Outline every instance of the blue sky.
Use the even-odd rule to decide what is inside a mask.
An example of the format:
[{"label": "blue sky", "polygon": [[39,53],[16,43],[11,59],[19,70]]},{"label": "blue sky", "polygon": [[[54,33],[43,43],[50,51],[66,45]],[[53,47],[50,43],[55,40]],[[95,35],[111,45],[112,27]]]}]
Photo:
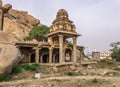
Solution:
[{"label": "blue sky", "polygon": [[82,36],[78,38],[78,44],[83,46],[88,47],[88,51],[91,52],[95,48],[99,51],[107,50],[109,49],[109,45],[111,42],[120,41],[120,0],[3,0],[4,4],[7,3],[13,4],[12,5],[14,9],[29,11],[28,12],[28,13],[39,19],[41,23],[50,26],[52,22],[55,18],[56,16],[56,12],[61,8],[66,9],[69,14],[70,21],[71,20],[72,20],[76,26],[76,29],[78,33],[82,34]]}]

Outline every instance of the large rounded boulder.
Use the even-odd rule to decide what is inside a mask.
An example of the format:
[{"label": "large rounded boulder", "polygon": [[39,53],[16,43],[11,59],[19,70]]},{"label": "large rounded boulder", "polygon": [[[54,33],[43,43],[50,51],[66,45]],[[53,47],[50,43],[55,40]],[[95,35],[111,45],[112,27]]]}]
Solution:
[{"label": "large rounded boulder", "polygon": [[18,48],[16,48],[16,45],[15,47],[12,40],[14,40],[8,36],[8,35],[1,31],[0,32],[0,74],[6,73],[10,73],[11,72],[13,67],[21,60],[21,56],[20,52]]}]

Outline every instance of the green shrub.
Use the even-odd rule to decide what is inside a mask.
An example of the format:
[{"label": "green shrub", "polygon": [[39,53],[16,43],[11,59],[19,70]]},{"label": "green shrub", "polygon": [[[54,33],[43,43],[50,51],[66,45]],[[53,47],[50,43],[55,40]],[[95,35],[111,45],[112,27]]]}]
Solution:
[{"label": "green shrub", "polygon": [[104,60],[100,60],[98,63],[98,68],[112,68],[117,66],[118,64],[112,60],[102,59]]},{"label": "green shrub", "polygon": [[33,66],[40,67],[40,65],[35,63],[36,64],[32,64]]},{"label": "green shrub", "polygon": [[27,65],[23,65],[23,69],[32,71],[36,71],[40,68],[39,64],[25,64]]},{"label": "green shrub", "polygon": [[9,81],[11,78],[10,74],[8,73],[4,73],[6,74],[0,74],[0,82],[5,81]]},{"label": "green shrub", "polygon": [[39,41],[44,41],[42,40],[47,41],[47,34],[49,33],[50,29],[48,26],[43,25],[41,26],[34,26],[30,32],[29,31],[29,36],[25,37],[24,40],[30,40],[35,39]]},{"label": "green shrub", "polygon": [[21,68],[21,67],[17,65],[13,68],[12,73],[12,74],[16,74],[20,73],[22,69]]},{"label": "green shrub", "polygon": [[95,78],[91,81],[94,83],[98,83],[98,79]]},{"label": "green shrub", "polygon": [[111,57],[117,61],[120,62],[120,48],[118,49],[116,49],[112,52]]},{"label": "green shrub", "polygon": [[76,76],[76,73],[74,72],[67,72],[66,74],[69,76]]}]

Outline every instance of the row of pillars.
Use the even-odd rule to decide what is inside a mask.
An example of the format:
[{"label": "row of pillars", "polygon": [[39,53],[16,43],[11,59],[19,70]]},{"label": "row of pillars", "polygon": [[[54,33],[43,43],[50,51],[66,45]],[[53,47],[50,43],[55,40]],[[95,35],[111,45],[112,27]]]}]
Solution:
[{"label": "row of pillars", "polygon": [[[35,62],[38,63],[39,63],[40,54],[39,56],[39,54],[40,48],[36,48],[35,51]],[[52,48],[49,48],[49,63],[52,63]]]},{"label": "row of pillars", "polygon": [[[65,41],[63,39],[64,37],[61,33],[59,36],[58,34],[59,40],[59,62],[61,63],[65,62],[65,58],[64,60],[65,57],[63,45],[63,41]],[[77,62],[76,53],[76,48],[77,40],[77,36],[74,36],[73,39],[73,50],[72,54],[73,54],[72,58],[72,62],[76,63]],[[49,58],[51,62],[52,56],[52,50],[50,48],[49,53],[50,57]],[[53,45],[52,38],[53,37],[49,37],[49,39],[48,39],[51,45]]]},{"label": "row of pillars", "polygon": [[[63,45],[63,35],[58,35],[59,37],[59,63],[61,63],[65,62],[65,57]],[[72,58],[72,62],[76,63],[77,61],[76,54],[76,50],[77,38],[75,35],[73,38],[73,49],[72,53],[73,51],[72,55],[73,54]],[[37,48],[36,48],[35,52],[36,58],[35,59],[36,63],[39,63],[39,50],[41,49]],[[52,52],[53,50],[51,46],[49,49],[49,63],[52,63]],[[50,39],[51,43],[52,45],[52,42]]]},{"label": "row of pillars", "polygon": [[[40,50],[41,49],[37,48],[35,50],[35,56],[36,54],[35,58],[35,62],[38,63],[39,63],[39,56],[40,58],[39,53]],[[53,49],[51,48],[49,48],[49,63],[52,63],[52,55]]]},{"label": "row of pillars", "polygon": [[[60,49],[59,53],[60,63],[65,62],[63,58],[64,58],[64,53],[62,52],[64,52],[63,48],[64,50],[63,45],[63,35],[59,35],[59,51]],[[72,52],[73,55],[72,62],[76,63],[77,61],[76,54],[76,50],[77,38],[75,35],[73,38],[73,54]]]}]

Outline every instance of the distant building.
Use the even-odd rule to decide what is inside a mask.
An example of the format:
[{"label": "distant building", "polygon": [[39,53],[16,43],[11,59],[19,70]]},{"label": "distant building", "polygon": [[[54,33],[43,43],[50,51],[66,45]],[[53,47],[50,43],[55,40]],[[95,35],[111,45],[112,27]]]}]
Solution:
[{"label": "distant building", "polygon": [[100,53],[100,59],[111,59],[111,55],[110,51],[104,51]]},{"label": "distant building", "polygon": [[96,50],[98,49],[93,49],[95,50],[92,52],[92,60],[99,60],[100,58],[100,52]]}]

